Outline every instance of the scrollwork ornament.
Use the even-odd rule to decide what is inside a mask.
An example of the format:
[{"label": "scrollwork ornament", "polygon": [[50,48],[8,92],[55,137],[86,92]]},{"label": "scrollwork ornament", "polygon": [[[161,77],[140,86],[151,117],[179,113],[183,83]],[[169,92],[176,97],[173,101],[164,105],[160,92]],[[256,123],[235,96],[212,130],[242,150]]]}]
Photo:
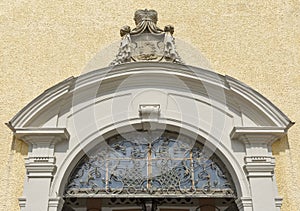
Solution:
[{"label": "scrollwork ornament", "polygon": [[[142,143],[139,146],[139,138],[130,140],[126,140],[121,136],[107,140],[107,144],[112,150],[101,150],[101,146],[82,159],[72,173],[65,191],[65,196],[82,196],[90,194],[118,194],[120,195],[125,194],[163,196],[178,194],[191,195],[195,195],[199,196],[208,194],[212,195],[217,194],[224,196],[234,196],[235,192],[231,181],[228,174],[220,161],[214,154],[209,158],[203,150],[203,144],[197,143],[190,151],[180,150],[186,142],[169,137],[167,137],[163,134],[148,144]],[[180,153],[173,154],[177,151]],[[145,139],[147,137],[139,137]]]}]

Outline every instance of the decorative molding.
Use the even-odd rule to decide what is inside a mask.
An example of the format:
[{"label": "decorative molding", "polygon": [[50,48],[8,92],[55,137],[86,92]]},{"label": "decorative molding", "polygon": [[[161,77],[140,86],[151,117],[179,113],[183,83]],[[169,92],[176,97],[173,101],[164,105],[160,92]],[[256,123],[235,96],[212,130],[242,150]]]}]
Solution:
[{"label": "decorative molding", "polygon": [[275,164],[262,164],[258,165],[246,165],[245,168],[248,177],[272,177],[274,176],[274,172]]},{"label": "decorative molding", "polygon": [[61,197],[55,197],[53,198],[49,198],[48,207],[49,207],[49,211],[52,211],[52,209],[56,211],[61,211],[63,207],[64,201]]},{"label": "decorative molding", "polygon": [[65,128],[19,128],[14,130],[15,137],[19,139],[24,141],[29,144],[31,149],[25,163],[28,178],[50,178],[54,175],[56,170],[54,153],[55,145],[59,142],[66,140],[68,140],[70,136],[68,132]]},{"label": "decorative molding", "polygon": [[54,176],[56,169],[56,165],[55,167],[54,163],[35,163],[27,162],[27,159],[25,164],[28,178],[51,178]]},{"label": "decorative molding", "polygon": [[276,197],[275,200],[275,205],[278,210],[280,210],[281,206],[282,206],[283,198],[281,197]]},{"label": "decorative molding", "polygon": [[287,129],[291,127],[291,126],[295,123],[290,121],[288,117],[281,111],[271,102],[269,100],[253,89],[245,84],[239,81],[238,80],[226,75],[225,77],[228,84],[231,90],[239,96],[245,99],[251,104],[252,104],[257,108],[260,110],[276,123],[276,125],[283,127]]},{"label": "decorative molding", "polygon": [[236,201],[235,201],[239,210],[244,210],[244,208],[252,208],[252,199],[249,197],[243,197],[236,199]]},{"label": "decorative molding", "polygon": [[21,211],[25,210],[26,204],[26,198],[25,197],[21,197],[19,198],[18,198],[20,209],[20,211]]},{"label": "decorative molding", "polygon": [[13,128],[17,127],[22,128],[20,127],[25,127],[28,123],[32,119],[49,106],[55,102],[59,103],[64,96],[70,91],[75,80],[73,76],[61,82],[46,90],[28,104],[11,119],[7,125],[9,128],[13,130]]},{"label": "decorative molding", "polygon": [[234,139],[242,141],[246,143],[264,143],[269,145],[280,138],[287,133],[287,128],[279,127],[234,127],[231,133],[230,134],[231,139]]},{"label": "decorative molding", "polygon": [[28,157],[27,159],[29,164],[30,163],[55,163],[55,157],[53,156],[46,157],[44,156],[34,156],[32,157]]},{"label": "decorative molding", "polygon": [[[214,72],[191,66],[172,63],[146,62],[139,62],[135,63],[130,63],[114,66],[113,69],[109,67],[89,72],[77,78],[70,78],[58,84],[47,90],[21,110],[7,125],[13,132],[15,128],[30,127],[30,123],[39,115],[41,111],[54,109],[54,106],[58,103],[60,103],[62,99],[66,99],[73,94],[89,87],[98,86],[100,82],[104,84],[107,80],[119,80],[117,78],[138,73],[146,74],[155,74],[170,75],[179,77],[190,82],[193,81],[197,84],[204,83],[210,86],[214,86],[224,90],[224,93],[234,94],[228,100],[234,100],[234,102],[227,102],[226,108],[229,105],[235,105],[239,103],[239,100],[245,99],[256,111],[257,115],[262,113],[268,116],[266,118],[273,120],[272,124],[287,130],[287,129],[294,124],[277,108],[265,98],[246,85],[228,76],[223,76]],[[256,98],[261,100],[252,100]]]},{"label": "decorative molding", "polygon": [[[70,136],[66,128],[15,128],[17,129],[13,129],[14,134],[16,138],[24,141],[31,144],[35,144],[35,142],[42,141],[47,141],[47,139],[48,137],[52,137],[54,139],[48,140],[48,142],[53,142],[53,141],[57,142],[65,140],[68,140]],[[45,138],[46,136],[46,140]]]},{"label": "decorative molding", "polygon": [[16,138],[22,140],[28,144],[32,149],[32,150],[29,154],[29,156],[30,160],[35,162],[39,161],[40,162],[44,162],[46,161],[51,162],[51,157],[53,156],[54,152],[55,145],[59,142],[63,141],[68,140],[70,136],[66,128],[19,128],[14,130],[14,134]]},{"label": "decorative molding", "polygon": [[244,159],[246,164],[252,164],[267,163],[274,164],[275,162],[275,158],[272,156],[245,156],[245,158]]},{"label": "decorative molding", "polygon": [[244,168],[245,168],[248,177],[273,177],[275,165],[275,158],[272,156],[245,156],[244,161],[245,159],[245,164],[246,164]]}]

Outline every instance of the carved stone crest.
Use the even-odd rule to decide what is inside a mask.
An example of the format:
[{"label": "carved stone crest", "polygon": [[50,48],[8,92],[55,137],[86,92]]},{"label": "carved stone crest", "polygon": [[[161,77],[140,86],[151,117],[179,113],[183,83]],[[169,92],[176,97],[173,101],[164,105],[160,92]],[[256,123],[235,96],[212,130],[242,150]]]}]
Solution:
[{"label": "carved stone crest", "polygon": [[164,30],[160,29],[156,24],[158,19],[157,18],[157,12],[154,10],[146,10],[136,10],[134,18],[136,26],[132,31],[129,26],[123,26],[120,30],[120,34],[122,38],[120,45],[119,51],[115,58],[110,65],[115,65],[128,62],[145,61],[164,61],[178,63],[182,63],[181,59],[176,50],[175,44],[175,40],[173,36],[174,31],[174,27],[170,25],[165,26]]}]

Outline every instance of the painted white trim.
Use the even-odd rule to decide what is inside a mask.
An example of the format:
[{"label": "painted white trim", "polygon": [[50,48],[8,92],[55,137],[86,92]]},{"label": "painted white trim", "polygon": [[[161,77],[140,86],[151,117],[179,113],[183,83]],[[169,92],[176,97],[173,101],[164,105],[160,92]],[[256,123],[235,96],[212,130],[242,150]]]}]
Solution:
[{"label": "painted white trim", "polygon": [[[62,196],[68,178],[76,164],[83,155],[98,143],[119,132],[129,131],[133,129],[144,129],[149,126],[173,131],[177,131],[188,136],[201,137],[206,140],[205,146],[214,149],[215,153],[223,160],[236,185],[238,199],[236,202],[240,210],[250,211],[253,207],[279,208],[280,203],[273,174],[275,162],[270,149],[271,144],[282,137],[293,124],[281,111],[265,98],[246,85],[228,76],[223,76],[207,70],[184,65],[154,62],[139,62],[119,65],[89,72],[76,78],[72,77],[47,90],[21,110],[7,125],[13,132],[15,137],[24,141],[29,144],[29,153],[26,159],[27,179],[24,185],[24,198],[20,198],[20,207],[25,210],[42,205],[57,211],[63,202],[58,198]],[[130,105],[136,110],[128,111],[125,117],[106,109],[112,106],[112,100],[129,98],[134,91],[144,91],[150,87],[144,86],[144,82],[154,90],[151,95],[144,94],[140,101],[132,101]],[[33,190],[41,186],[44,188],[43,199],[39,204],[35,204]],[[261,184],[268,188],[262,191],[268,195],[268,203],[264,207],[264,200],[258,197]],[[123,90],[116,89],[121,82],[129,77],[133,78],[127,89]],[[187,105],[193,101],[196,109],[200,109],[200,116],[194,116]],[[168,79],[172,77],[186,85],[180,88],[174,81]],[[155,98],[159,91],[164,91],[164,99]],[[178,100],[169,110],[165,104]],[[103,93],[97,94],[100,82]],[[165,98],[171,101],[164,102]],[[176,110],[178,105],[183,106]]]},{"label": "painted white trim", "polygon": [[20,111],[15,116],[8,124],[13,128],[29,126],[30,122],[42,111],[49,108],[55,102],[61,101],[64,98],[80,89],[84,89],[109,79],[114,79],[135,74],[157,74],[174,75],[182,78],[186,80],[193,80],[215,86],[225,91],[229,91],[244,99],[250,104],[266,115],[278,126],[288,128],[294,124],[280,110],[264,97],[248,86],[239,81],[228,76],[223,76],[214,72],[195,67],[184,65],[167,63],[149,62],[138,62],[119,65],[89,72],[76,78],[72,77],[48,89],[38,97],[31,102]]}]

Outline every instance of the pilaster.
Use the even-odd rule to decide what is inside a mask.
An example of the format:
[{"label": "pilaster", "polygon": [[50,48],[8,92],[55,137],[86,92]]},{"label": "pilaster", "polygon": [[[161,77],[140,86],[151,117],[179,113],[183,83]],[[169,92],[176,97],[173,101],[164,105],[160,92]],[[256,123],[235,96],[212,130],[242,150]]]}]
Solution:
[{"label": "pilaster", "polygon": [[252,200],[252,206],[254,211],[258,210],[279,211],[280,209],[279,202],[277,202],[278,195],[274,180],[274,176],[275,160],[272,154],[271,148],[271,144],[287,132],[283,128],[277,127],[252,127],[244,128],[238,127],[240,128],[234,128],[231,134],[231,138],[238,140],[244,143],[246,152],[244,159],[245,164],[244,169],[248,179],[251,190]]},{"label": "pilaster", "polygon": [[[55,158],[55,145],[60,142],[69,139],[69,135],[66,129],[60,128],[27,128],[23,129],[16,129],[14,132],[15,137],[25,142],[29,145],[29,149],[28,156],[25,160],[25,163],[27,175],[24,186],[24,197],[19,199],[19,203],[22,211],[41,210],[48,210],[48,205],[53,207],[55,203],[51,198],[49,203],[49,192],[51,184],[52,179],[56,171]],[[56,209],[49,210],[53,211],[58,209],[60,203],[57,203]]]}]

